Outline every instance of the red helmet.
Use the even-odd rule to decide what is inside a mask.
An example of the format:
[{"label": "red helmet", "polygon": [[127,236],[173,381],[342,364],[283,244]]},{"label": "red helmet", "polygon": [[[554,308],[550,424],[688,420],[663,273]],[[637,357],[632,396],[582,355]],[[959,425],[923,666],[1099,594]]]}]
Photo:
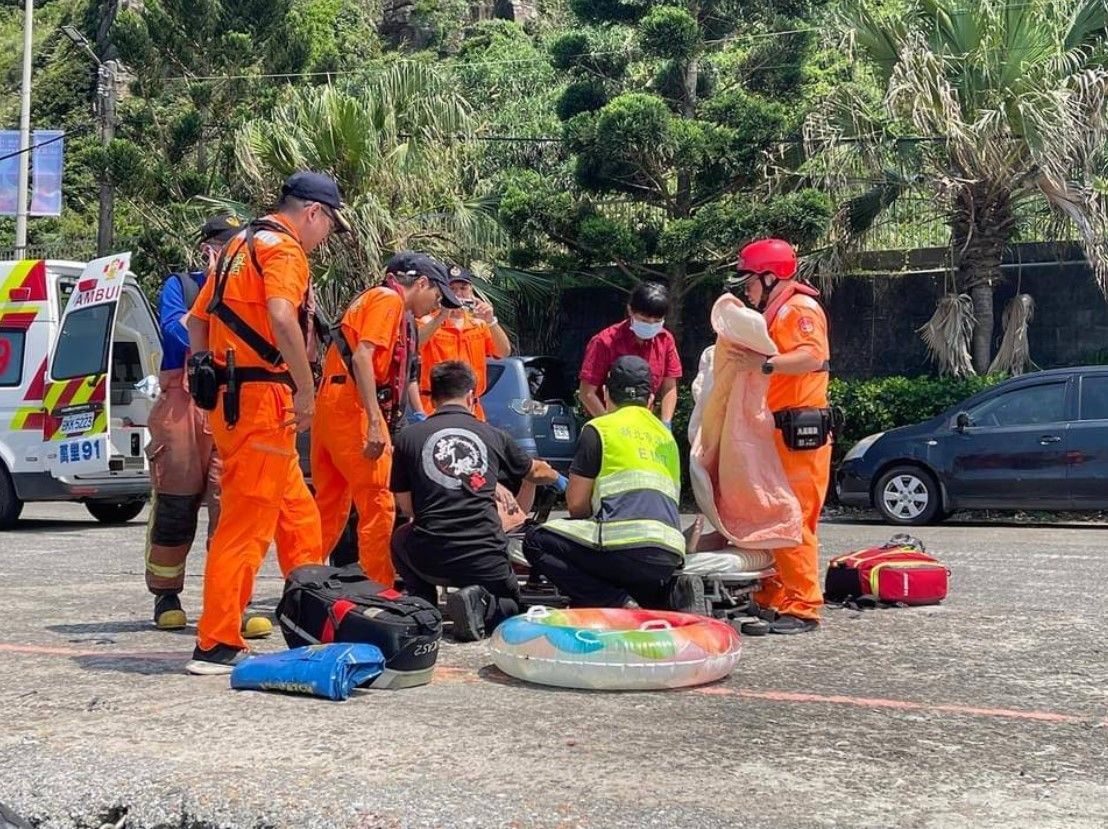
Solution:
[{"label": "red helmet", "polygon": [[771,238],[752,242],[740,250],[737,266],[737,271],[758,274],[769,272],[780,279],[789,279],[795,276],[797,269],[797,259],[795,251],[787,241]]}]

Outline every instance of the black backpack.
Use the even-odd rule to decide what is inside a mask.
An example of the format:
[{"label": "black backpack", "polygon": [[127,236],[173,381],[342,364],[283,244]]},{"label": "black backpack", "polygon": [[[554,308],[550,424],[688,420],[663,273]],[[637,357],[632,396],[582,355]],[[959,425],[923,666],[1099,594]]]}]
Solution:
[{"label": "black backpack", "polygon": [[437,657],[443,619],[437,608],[421,598],[406,596],[366,578],[358,565],[341,568],[318,565],[306,565],[297,568],[288,575],[283,596],[275,612],[286,642],[290,648],[333,642],[373,644],[380,649],[385,658],[385,672],[370,686],[374,688],[401,688],[424,684],[430,681]]}]

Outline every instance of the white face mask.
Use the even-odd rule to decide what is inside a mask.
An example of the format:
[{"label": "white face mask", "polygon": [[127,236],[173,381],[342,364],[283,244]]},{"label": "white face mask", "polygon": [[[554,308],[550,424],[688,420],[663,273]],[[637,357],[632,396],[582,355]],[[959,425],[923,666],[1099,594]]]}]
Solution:
[{"label": "white face mask", "polygon": [[632,317],[630,325],[632,331],[638,339],[647,340],[652,339],[662,332],[664,325],[664,320],[655,323],[645,322]]}]

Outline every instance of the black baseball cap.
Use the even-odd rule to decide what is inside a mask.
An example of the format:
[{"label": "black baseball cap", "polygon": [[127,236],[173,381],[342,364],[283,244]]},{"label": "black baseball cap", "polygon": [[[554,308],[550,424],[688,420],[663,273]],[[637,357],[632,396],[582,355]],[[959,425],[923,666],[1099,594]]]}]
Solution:
[{"label": "black baseball cap", "polygon": [[348,221],[342,212],[345,207],[338,185],[334,179],[324,174],[311,171],[300,171],[291,175],[282,186],[281,193],[282,197],[289,196],[305,201],[316,202],[331,208],[338,232],[349,233],[351,229]]},{"label": "black baseball cap", "polygon": [[443,306],[449,309],[455,309],[463,307],[461,303],[451,290],[449,284],[452,278],[444,264],[427,254],[411,251],[401,251],[391,257],[386,266],[386,272],[401,275],[421,275],[426,277],[440,289]]},{"label": "black baseball cap", "polygon": [[607,376],[605,386],[613,402],[618,404],[628,402],[646,402],[653,390],[652,372],[648,363],[642,358],[632,355],[620,356],[612,365]]},{"label": "black baseball cap", "polygon": [[209,242],[225,243],[235,236],[246,225],[246,221],[232,214],[221,214],[210,218],[204,223],[199,232],[199,243]]},{"label": "black baseball cap", "polygon": [[472,284],[473,280],[473,276],[470,271],[456,264],[449,266],[448,274],[451,282],[463,282]]}]

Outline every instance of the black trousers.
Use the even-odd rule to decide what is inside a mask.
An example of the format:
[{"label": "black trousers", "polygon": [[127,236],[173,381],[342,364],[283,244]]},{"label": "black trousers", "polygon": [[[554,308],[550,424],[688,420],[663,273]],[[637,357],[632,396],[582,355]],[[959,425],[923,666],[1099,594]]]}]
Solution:
[{"label": "black trousers", "polygon": [[501,621],[520,612],[520,590],[517,578],[510,564],[507,551],[451,556],[448,538],[431,543],[414,535],[414,525],[410,522],[397,528],[391,539],[391,552],[394,565],[408,593],[437,605],[437,586],[455,587],[480,586],[490,593],[494,600],[489,602],[486,612],[486,629],[490,631]]},{"label": "black trousers", "polygon": [[681,558],[670,551],[658,548],[638,548],[626,550],[598,550],[535,525],[528,529],[523,542],[523,552],[531,566],[548,579],[576,606],[607,607],[623,607],[630,598],[646,609],[663,609],[667,607],[670,580],[681,565]]}]

